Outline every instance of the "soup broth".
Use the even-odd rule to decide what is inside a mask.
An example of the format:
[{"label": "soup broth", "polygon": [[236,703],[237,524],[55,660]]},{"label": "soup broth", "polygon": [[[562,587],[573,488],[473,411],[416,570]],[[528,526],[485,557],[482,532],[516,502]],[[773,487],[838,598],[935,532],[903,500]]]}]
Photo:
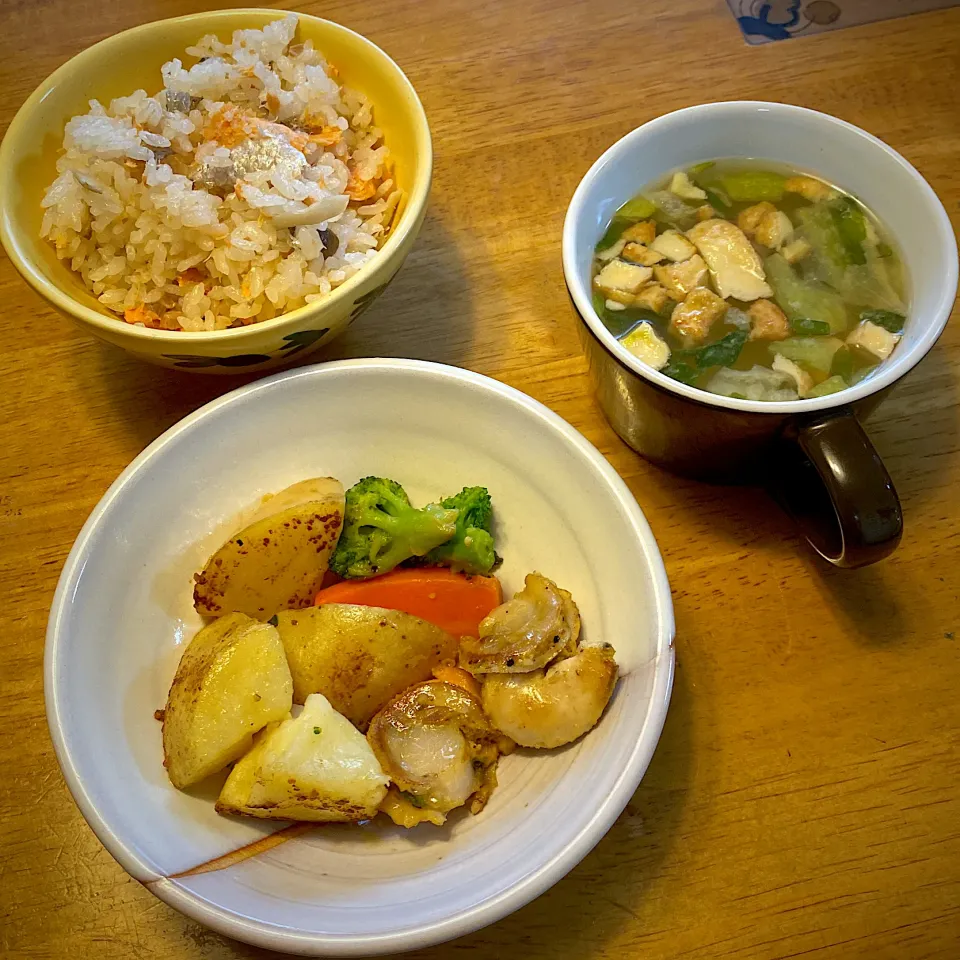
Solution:
[{"label": "soup broth", "polygon": [[818,178],[776,164],[726,159],[706,162],[666,175],[618,209],[596,249],[592,277],[594,306],[608,329],[640,360],[679,381],[716,394],[746,399],[777,401],[829,395],[855,385],[891,355],[901,337],[907,306],[902,262],[894,242],[882,224],[857,198]]}]

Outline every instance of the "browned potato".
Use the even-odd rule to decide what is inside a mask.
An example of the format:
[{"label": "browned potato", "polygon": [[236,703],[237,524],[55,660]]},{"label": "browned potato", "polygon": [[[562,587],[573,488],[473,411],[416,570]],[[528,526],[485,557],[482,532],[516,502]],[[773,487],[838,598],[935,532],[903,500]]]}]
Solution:
[{"label": "browned potato", "polygon": [[291,718],[266,730],[253,749],[237,763],[224,785],[216,805],[217,812],[268,818],[328,822],[350,822],[374,817],[387,792],[388,779],[363,735],[331,706],[323,696],[311,695],[298,718]]},{"label": "browned potato", "polygon": [[266,500],[251,522],[227,541],[208,561],[203,571],[195,575],[194,603],[197,611],[203,616],[218,616],[232,612],[241,612],[264,621],[279,610],[308,606],[319,589],[331,554],[337,543],[343,521],[344,493],[342,483],[332,478],[317,478],[297,483]]},{"label": "browned potato", "polygon": [[457,656],[457,641],[438,627],[403,612],[375,607],[346,604],[327,604],[298,611],[283,611],[277,615],[276,622],[293,678],[295,702],[303,702],[310,693],[322,693],[338,712],[362,729],[385,703],[405,689],[432,676],[433,666]]},{"label": "browned potato", "polygon": [[220,618],[203,629],[193,638],[184,653],[169,692],[163,719],[164,763],[173,785],[180,788],[196,783],[241,757],[251,747],[253,735],[269,723],[287,717],[292,704],[292,681],[276,628],[238,613]]}]

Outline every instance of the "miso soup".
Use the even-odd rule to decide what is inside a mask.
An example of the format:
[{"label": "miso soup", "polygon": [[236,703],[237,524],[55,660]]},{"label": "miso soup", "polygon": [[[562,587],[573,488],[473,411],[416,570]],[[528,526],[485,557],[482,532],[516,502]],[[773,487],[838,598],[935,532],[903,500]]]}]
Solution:
[{"label": "miso soup", "polygon": [[824,396],[857,384],[891,354],[900,340],[907,308],[903,267],[894,242],[878,219],[851,195],[818,178],[769,163],[726,159],[706,162],[671,174],[648,187],[618,210],[596,249],[592,282],[595,308],[607,327],[641,361],[679,381],[724,396],[773,401]]}]

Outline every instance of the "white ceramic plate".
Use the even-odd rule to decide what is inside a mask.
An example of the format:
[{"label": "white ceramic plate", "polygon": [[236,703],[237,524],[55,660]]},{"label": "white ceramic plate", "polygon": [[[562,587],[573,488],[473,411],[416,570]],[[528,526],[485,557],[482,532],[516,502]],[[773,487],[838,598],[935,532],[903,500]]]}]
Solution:
[{"label": "white ceramic plate", "polygon": [[[594,846],[631,797],[653,754],[667,709],[673,674],[673,615],[667,578],[654,538],[631,493],[598,451],[554,413],[510,387],[459,369],[407,360],[358,360],[308,367],[254,383],[212,402],[166,432],[124,471],[89,518],[66,562],[51,612],[46,646],[45,685],[50,729],[66,781],[89,824],[125,869],[164,901],[218,931],[257,945],[307,955],[365,956],[423,946],[467,933],[510,913],[554,884]],[[535,568],[571,590],[581,609],[587,640],[613,642],[623,675],[601,724],[578,744],[552,752],[521,751],[501,761],[498,789],[480,817],[454,816],[443,829],[425,825],[408,832],[378,820],[367,826],[322,826],[241,865],[179,881],[165,878],[249,842],[277,826],[218,817],[212,803],[220,781],[187,794],[172,789],[162,767],[161,734],[152,712],[161,706],[184,644],[200,624],[191,606],[191,575],[258,497],[306,477],[334,474],[347,485],[370,473],[396,478],[418,504],[473,484],[487,485],[493,497],[505,593],[521,588],[524,575]]]}]

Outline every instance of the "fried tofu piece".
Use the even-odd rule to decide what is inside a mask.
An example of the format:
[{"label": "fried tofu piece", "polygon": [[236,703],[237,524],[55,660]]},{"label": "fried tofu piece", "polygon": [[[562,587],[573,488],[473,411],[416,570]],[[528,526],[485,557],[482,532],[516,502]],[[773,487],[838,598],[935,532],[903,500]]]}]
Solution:
[{"label": "fried tofu piece", "polygon": [[615,290],[610,292],[605,302],[607,309],[616,311],[628,308],[645,308],[658,313],[662,311],[669,298],[663,287],[657,283],[647,283],[635,294],[620,290]]},{"label": "fried tofu piece", "polygon": [[593,281],[596,288],[607,296],[616,299],[612,294],[619,293],[635,294],[652,277],[652,270],[648,267],[632,264],[619,260],[613,260],[605,265]]},{"label": "fried tofu piece", "polygon": [[685,346],[697,346],[705,341],[713,324],[722,318],[727,310],[727,303],[706,287],[697,287],[688,294],[683,301],[675,307],[670,320],[670,329],[680,337]]},{"label": "fried tofu piece", "polygon": [[796,382],[797,392],[800,398],[805,397],[814,386],[812,376],[794,362],[781,354],[777,354],[774,358],[772,364],[772,370],[787,375]]},{"label": "fried tofu piece", "polygon": [[795,176],[787,179],[784,184],[784,189],[789,192],[796,193],[813,202],[830,199],[836,196],[836,192],[824,182],[808,176]]},{"label": "fried tofu piece", "polygon": [[657,370],[661,369],[668,363],[671,353],[669,346],[658,334],[650,322],[644,321],[637,325],[621,342],[631,353],[643,362]]},{"label": "fried tofu piece", "polygon": [[705,191],[694,184],[685,172],[680,171],[675,173],[672,178],[669,189],[676,196],[685,200],[707,200],[707,195]]},{"label": "fried tofu piece", "polygon": [[766,247],[777,250],[791,239],[794,231],[794,227],[788,215],[781,211],[776,210],[771,213],[767,213],[758,224],[755,234],[755,240]]},{"label": "fried tofu piece", "polygon": [[783,340],[789,337],[791,332],[789,322],[783,311],[773,301],[761,299],[754,302],[747,311],[751,321],[750,340],[761,340],[776,341]]},{"label": "fried tofu piece", "polygon": [[595,253],[595,258],[601,262],[606,262],[615,258],[619,257],[627,242],[621,238],[614,243],[609,247]]},{"label": "fried tofu piece", "polygon": [[634,242],[629,242],[623,248],[621,254],[622,258],[631,262],[646,266],[652,266],[664,260],[664,255],[644,245]]},{"label": "fried tofu piece", "polygon": [[866,320],[861,322],[846,338],[846,343],[850,346],[863,350],[880,360],[886,360],[891,354],[901,338],[900,334],[893,333],[870,321]]},{"label": "fried tofu piece", "polygon": [[707,265],[699,255],[694,254],[691,258],[683,262],[662,266],[654,266],[653,271],[656,281],[665,288],[668,295],[677,302],[682,301],[692,290],[705,284],[708,276]]},{"label": "fried tofu piece", "polygon": [[759,256],[744,232],[733,223],[719,218],[698,223],[686,233],[694,244],[708,267],[716,289],[723,298],[731,298],[746,301],[772,297],[773,291],[766,282],[763,266]]},{"label": "fried tofu piece", "polygon": [[656,313],[661,313],[664,309],[669,299],[667,292],[663,286],[658,283],[649,283],[634,297],[633,306],[645,308],[651,310]]},{"label": "fried tofu piece", "polygon": [[699,222],[717,217],[717,212],[709,203],[699,206],[696,212],[696,219]]},{"label": "fried tofu piece", "polygon": [[759,225],[766,215],[771,213],[775,213],[776,209],[773,204],[767,201],[763,201],[742,210],[737,219],[737,224],[744,233],[749,237],[753,237]]},{"label": "fried tofu piece", "polygon": [[[611,290],[606,296],[606,303],[609,309],[615,309],[625,308],[633,305],[635,295],[627,291],[617,290]],[[611,304],[616,304],[620,306],[608,306]]]},{"label": "fried tofu piece", "polygon": [[662,254],[668,259],[675,262],[679,262],[687,260],[695,254],[696,250],[692,243],[676,230],[668,230],[656,238],[650,245],[652,249]]},{"label": "fried tofu piece", "polygon": [[628,242],[635,242],[647,245],[651,245],[656,237],[656,224],[651,219],[633,224],[629,227],[621,234],[621,238]]},{"label": "fried tofu piece", "polygon": [[788,263],[793,264],[798,262],[811,253],[812,247],[804,238],[798,238],[783,246],[780,251],[781,254]]}]

